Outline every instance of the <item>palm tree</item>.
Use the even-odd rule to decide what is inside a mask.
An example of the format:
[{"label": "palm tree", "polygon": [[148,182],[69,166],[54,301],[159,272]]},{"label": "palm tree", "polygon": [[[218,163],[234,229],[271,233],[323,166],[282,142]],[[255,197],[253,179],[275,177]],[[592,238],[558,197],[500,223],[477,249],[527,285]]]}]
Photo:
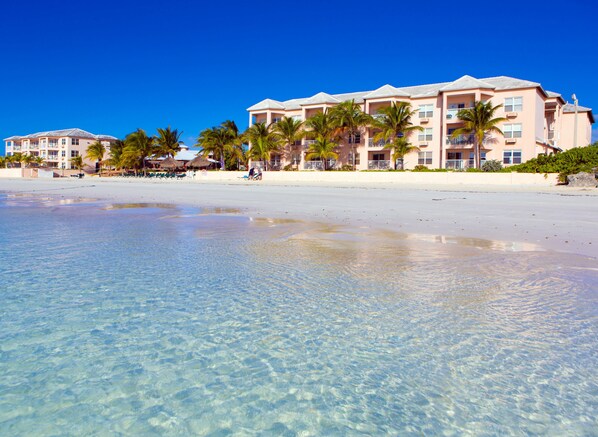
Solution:
[{"label": "palm tree", "polygon": [[247,129],[244,135],[251,145],[248,152],[249,156],[252,160],[265,162],[265,168],[267,171],[268,163],[272,153],[280,151],[280,139],[277,134],[274,133],[272,128],[264,123],[256,123]]},{"label": "palm tree", "polygon": [[138,128],[136,131],[127,135],[124,142],[125,144],[121,158],[126,166],[138,168],[140,162],[145,176],[146,173],[146,160],[147,158],[156,154],[156,149],[153,137],[148,137],[146,133],[143,129]]},{"label": "palm tree", "polygon": [[32,163],[37,164],[35,165],[39,166],[43,165],[45,161],[44,160],[42,157],[38,156],[33,156],[31,162]]},{"label": "palm tree", "polygon": [[304,134],[302,128],[303,123],[299,120],[293,118],[284,116],[281,120],[274,124],[273,129],[274,133],[278,136],[280,140],[284,142],[288,148],[291,154],[296,142],[301,140]]},{"label": "palm tree", "polygon": [[18,163],[20,168],[21,164],[21,161],[22,163],[24,159],[24,155],[20,152],[15,152],[10,158],[11,165],[12,164]]},{"label": "palm tree", "polygon": [[362,127],[367,127],[373,123],[373,117],[363,112],[359,104],[356,104],[354,100],[345,101],[334,107],[331,112],[331,116],[337,129],[339,130],[339,133],[348,135],[349,142],[352,146],[353,152],[353,160],[352,164],[355,170],[355,137]]},{"label": "palm tree", "polygon": [[333,159],[338,159],[338,155],[335,151],[337,144],[324,137],[318,137],[315,142],[311,144],[308,150],[305,158],[310,160],[314,158],[320,158],[323,162],[323,166],[324,170],[327,170],[327,160],[332,158]]},{"label": "palm tree", "polygon": [[451,136],[454,138],[460,135],[474,135],[474,160],[475,168],[480,168],[481,160],[481,150],[485,138],[488,133],[493,132],[503,135],[503,132],[496,126],[508,119],[501,117],[495,117],[495,111],[504,105],[500,104],[492,107],[492,102],[475,101],[473,108],[463,109],[458,112],[457,117],[464,123],[463,127],[456,129]]},{"label": "palm tree", "polygon": [[380,109],[379,113],[383,116],[372,123],[375,128],[380,129],[379,133],[375,135],[374,140],[377,141],[382,140],[386,141],[390,140],[394,142],[394,138],[408,135],[411,131],[421,131],[424,129],[420,126],[413,126],[411,119],[417,111],[412,109],[410,103],[404,102],[394,102],[391,106]]},{"label": "palm tree", "polygon": [[314,139],[324,138],[330,141],[334,141],[338,137],[334,119],[326,108],[323,112],[319,112],[306,120],[305,124],[308,129],[307,135],[316,137]]},{"label": "palm tree", "polygon": [[5,168],[7,163],[7,158],[9,157],[0,156],[0,168]]},{"label": "palm tree", "polygon": [[180,150],[180,142],[179,142],[182,132],[179,133],[177,129],[173,130],[172,131],[170,125],[166,129],[158,128],[157,130],[158,134],[155,139],[158,151],[156,153],[162,156],[169,156],[174,157]]},{"label": "palm tree", "polygon": [[244,137],[240,132],[235,122],[231,120],[227,120],[220,124],[226,131],[228,135],[228,145],[225,149],[225,158],[228,157],[230,165],[234,165],[235,160],[237,168],[240,166],[241,161],[246,162],[246,154],[243,147]]},{"label": "palm tree", "polygon": [[35,162],[35,158],[37,158],[33,155],[27,154],[25,154],[22,156],[21,163],[26,165],[24,166],[26,167],[30,167],[33,162]]},{"label": "palm tree", "polygon": [[98,161],[99,165],[99,174],[101,178],[102,165],[102,161],[107,149],[105,147],[98,139],[96,141],[89,145],[86,150],[86,157],[93,161]]},{"label": "palm tree", "polygon": [[73,166],[79,170],[79,172],[81,172],[84,164],[83,161],[83,157],[80,155],[76,155],[70,159],[71,165],[72,166]]},{"label": "palm tree", "polygon": [[118,170],[123,167],[122,157],[125,146],[124,141],[120,140],[116,140],[111,144],[108,162],[110,166],[114,167],[117,171]]},{"label": "palm tree", "polygon": [[404,156],[416,150],[419,151],[419,147],[413,145],[404,137],[396,137],[392,143],[387,144],[384,148],[392,151],[391,157],[394,163],[395,170],[398,169],[403,170],[404,168],[403,161],[404,163]]}]

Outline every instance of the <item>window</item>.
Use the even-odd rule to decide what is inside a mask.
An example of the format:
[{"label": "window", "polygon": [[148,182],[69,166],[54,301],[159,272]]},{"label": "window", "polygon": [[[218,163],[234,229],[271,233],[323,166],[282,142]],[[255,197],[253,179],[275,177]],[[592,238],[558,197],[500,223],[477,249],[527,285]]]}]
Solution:
[{"label": "window", "polygon": [[361,143],[361,133],[356,133],[352,136],[349,136],[349,144],[357,144]]},{"label": "window", "polygon": [[301,161],[301,155],[299,154],[293,154],[291,157],[291,161],[292,165],[299,165]]},{"label": "window", "polygon": [[[475,165],[475,156],[474,152],[470,152],[469,155],[469,166],[472,167]],[[486,160],[486,152],[481,151],[480,154],[480,164],[483,164]]]},{"label": "window", "polygon": [[59,145],[58,144],[58,140],[56,139],[50,139],[49,141],[49,145],[50,147],[55,146]]},{"label": "window", "polygon": [[505,150],[503,153],[503,164],[518,164],[522,162],[521,160],[522,158],[522,154],[521,150]]},{"label": "window", "polygon": [[272,119],[272,123],[276,123],[280,121],[281,119],[281,117],[275,117],[273,118]]},{"label": "window", "polygon": [[448,152],[447,155],[447,159],[450,160],[461,160],[462,158],[462,152]]},{"label": "window", "polygon": [[384,153],[374,153],[372,156],[372,160],[376,161],[380,161],[385,160],[385,156]]},{"label": "window", "polygon": [[431,141],[433,137],[432,135],[433,129],[434,128],[426,128],[418,134],[418,141]]},{"label": "window", "polygon": [[11,141],[7,141],[6,145],[8,146],[6,147],[11,147],[12,146],[12,142]]},{"label": "window", "polygon": [[61,156],[64,157],[66,156],[66,151],[64,150],[61,151]]},{"label": "window", "polygon": [[431,151],[429,152],[419,152],[418,155],[418,165],[431,165],[432,163],[432,153]]},{"label": "window", "polygon": [[71,158],[77,157],[79,154],[80,153],[76,150],[71,150]]},{"label": "window", "polygon": [[352,165],[355,164],[355,165],[359,165],[360,163],[360,155],[359,153],[355,153],[355,155],[353,155],[353,152],[349,152],[348,157],[348,163]]},{"label": "window", "polygon": [[61,141],[61,145],[64,145],[62,146],[66,145],[66,138],[62,138]]},{"label": "window", "polygon": [[425,105],[420,105],[419,110],[419,118],[429,118],[433,117],[433,113],[434,105],[432,104],[427,104]]},{"label": "window", "polygon": [[71,140],[71,144],[74,145],[79,145],[79,139],[75,138],[72,138]]},{"label": "window", "polygon": [[522,134],[522,126],[519,122],[514,124],[505,124],[503,127],[504,138],[521,138]]},{"label": "window", "polygon": [[505,98],[505,102],[504,107],[505,112],[518,112],[522,111],[522,97],[513,97],[509,98]]}]

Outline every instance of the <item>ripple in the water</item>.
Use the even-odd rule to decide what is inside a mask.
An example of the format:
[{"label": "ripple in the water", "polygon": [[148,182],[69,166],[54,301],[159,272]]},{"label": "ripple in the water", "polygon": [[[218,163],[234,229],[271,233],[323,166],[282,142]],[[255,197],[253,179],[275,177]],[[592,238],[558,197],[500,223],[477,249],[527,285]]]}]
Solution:
[{"label": "ripple in the water", "polygon": [[158,205],[120,207],[4,197],[0,199],[0,435],[385,435],[595,435],[598,428],[598,273],[595,260],[543,251],[514,243],[402,234],[297,221],[245,217],[236,210],[215,211]]}]

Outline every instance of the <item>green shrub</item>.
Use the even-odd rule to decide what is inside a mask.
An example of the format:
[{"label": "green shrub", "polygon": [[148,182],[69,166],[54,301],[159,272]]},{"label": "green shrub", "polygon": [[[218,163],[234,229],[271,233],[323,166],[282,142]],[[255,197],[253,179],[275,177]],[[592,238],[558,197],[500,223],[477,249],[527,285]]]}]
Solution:
[{"label": "green shrub", "polygon": [[502,171],[515,171],[525,173],[559,173],[559,182],[566,182],[566,177],[571,174],[575,174],[581,172],[594,172],[598,165],[598,142],[589,146],[571,149],[565,152],[552,155],[541,155],[524,163],[509,167]]},{"label": "green shrub", "polygon": [[466,170],[466,172],[472,172],[470,173],[477,172],[482,172],[485,170],[474,168],[476,167],[468,167]]},{"label": "green shrub", "polygon": [[342,171],[354,171],[354,166],[349,164],[343,164],[340,168],[339,170]]},{"label": "green shrub", "polygon": [[503,168],[502,163],[498,160],[491,160],[484,162],[484,163],[481,168],[484,172],[500,172]]},{"label": "green shrub", "polygon": [[416,165],[413,169],[412,171],[417,172],[426,172],[430,171],[428,167],[424,165]]},{"label": "green shrub", "polygon": [[283,171],[297,171],[298,169],[297,167],[292,165],[293,164],[289,164],[283,167]]}]

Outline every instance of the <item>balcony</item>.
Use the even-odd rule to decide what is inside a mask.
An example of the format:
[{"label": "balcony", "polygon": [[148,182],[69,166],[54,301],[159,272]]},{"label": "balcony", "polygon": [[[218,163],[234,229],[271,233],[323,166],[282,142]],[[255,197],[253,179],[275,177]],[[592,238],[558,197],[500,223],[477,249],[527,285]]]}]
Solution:
[{"label": "balcony", "polygon": [[391,141],[389,140],[382,140],[374,141],[374,139],[373,138],[369,138],[368,141],[368,147],[375,148],[382,148],[391,143]]},{"label": "balcony", "polygon": [[447,109],[446,116],[446,120],[449,122],[459,122],[460,120],[457,115],[459,111],[466,109],[471,109],[471,107],[469,108],[455,108]]},{"label": "balcony", "polygon": [[457,146],[470,146],[474,144],[475,142],[475,136],[473,135],[459,135],[454,138],[450,135],[446,137],[446,145]]},{"label": "balcony", "polygon": [[447,159],[445,163],[445,168],[451,170],[465,170],[468,166],[468,161],[460,159]]},{"label": "balcony", "polygon": [[316,140],[306,139],[303,140],[303,145],[305,149],[307,149],[312,145],[316,143]]},{"label": "balcony", "polygon": [[323,161],[306,161],[304,164],[304,169],[307,170],[322,170],[324,169],[323,165]]},{"label": "balcony", "polygon": [[391,161],[389,160],[369,160],[368,163],[368,170],[387,170],[391,169]]}]

